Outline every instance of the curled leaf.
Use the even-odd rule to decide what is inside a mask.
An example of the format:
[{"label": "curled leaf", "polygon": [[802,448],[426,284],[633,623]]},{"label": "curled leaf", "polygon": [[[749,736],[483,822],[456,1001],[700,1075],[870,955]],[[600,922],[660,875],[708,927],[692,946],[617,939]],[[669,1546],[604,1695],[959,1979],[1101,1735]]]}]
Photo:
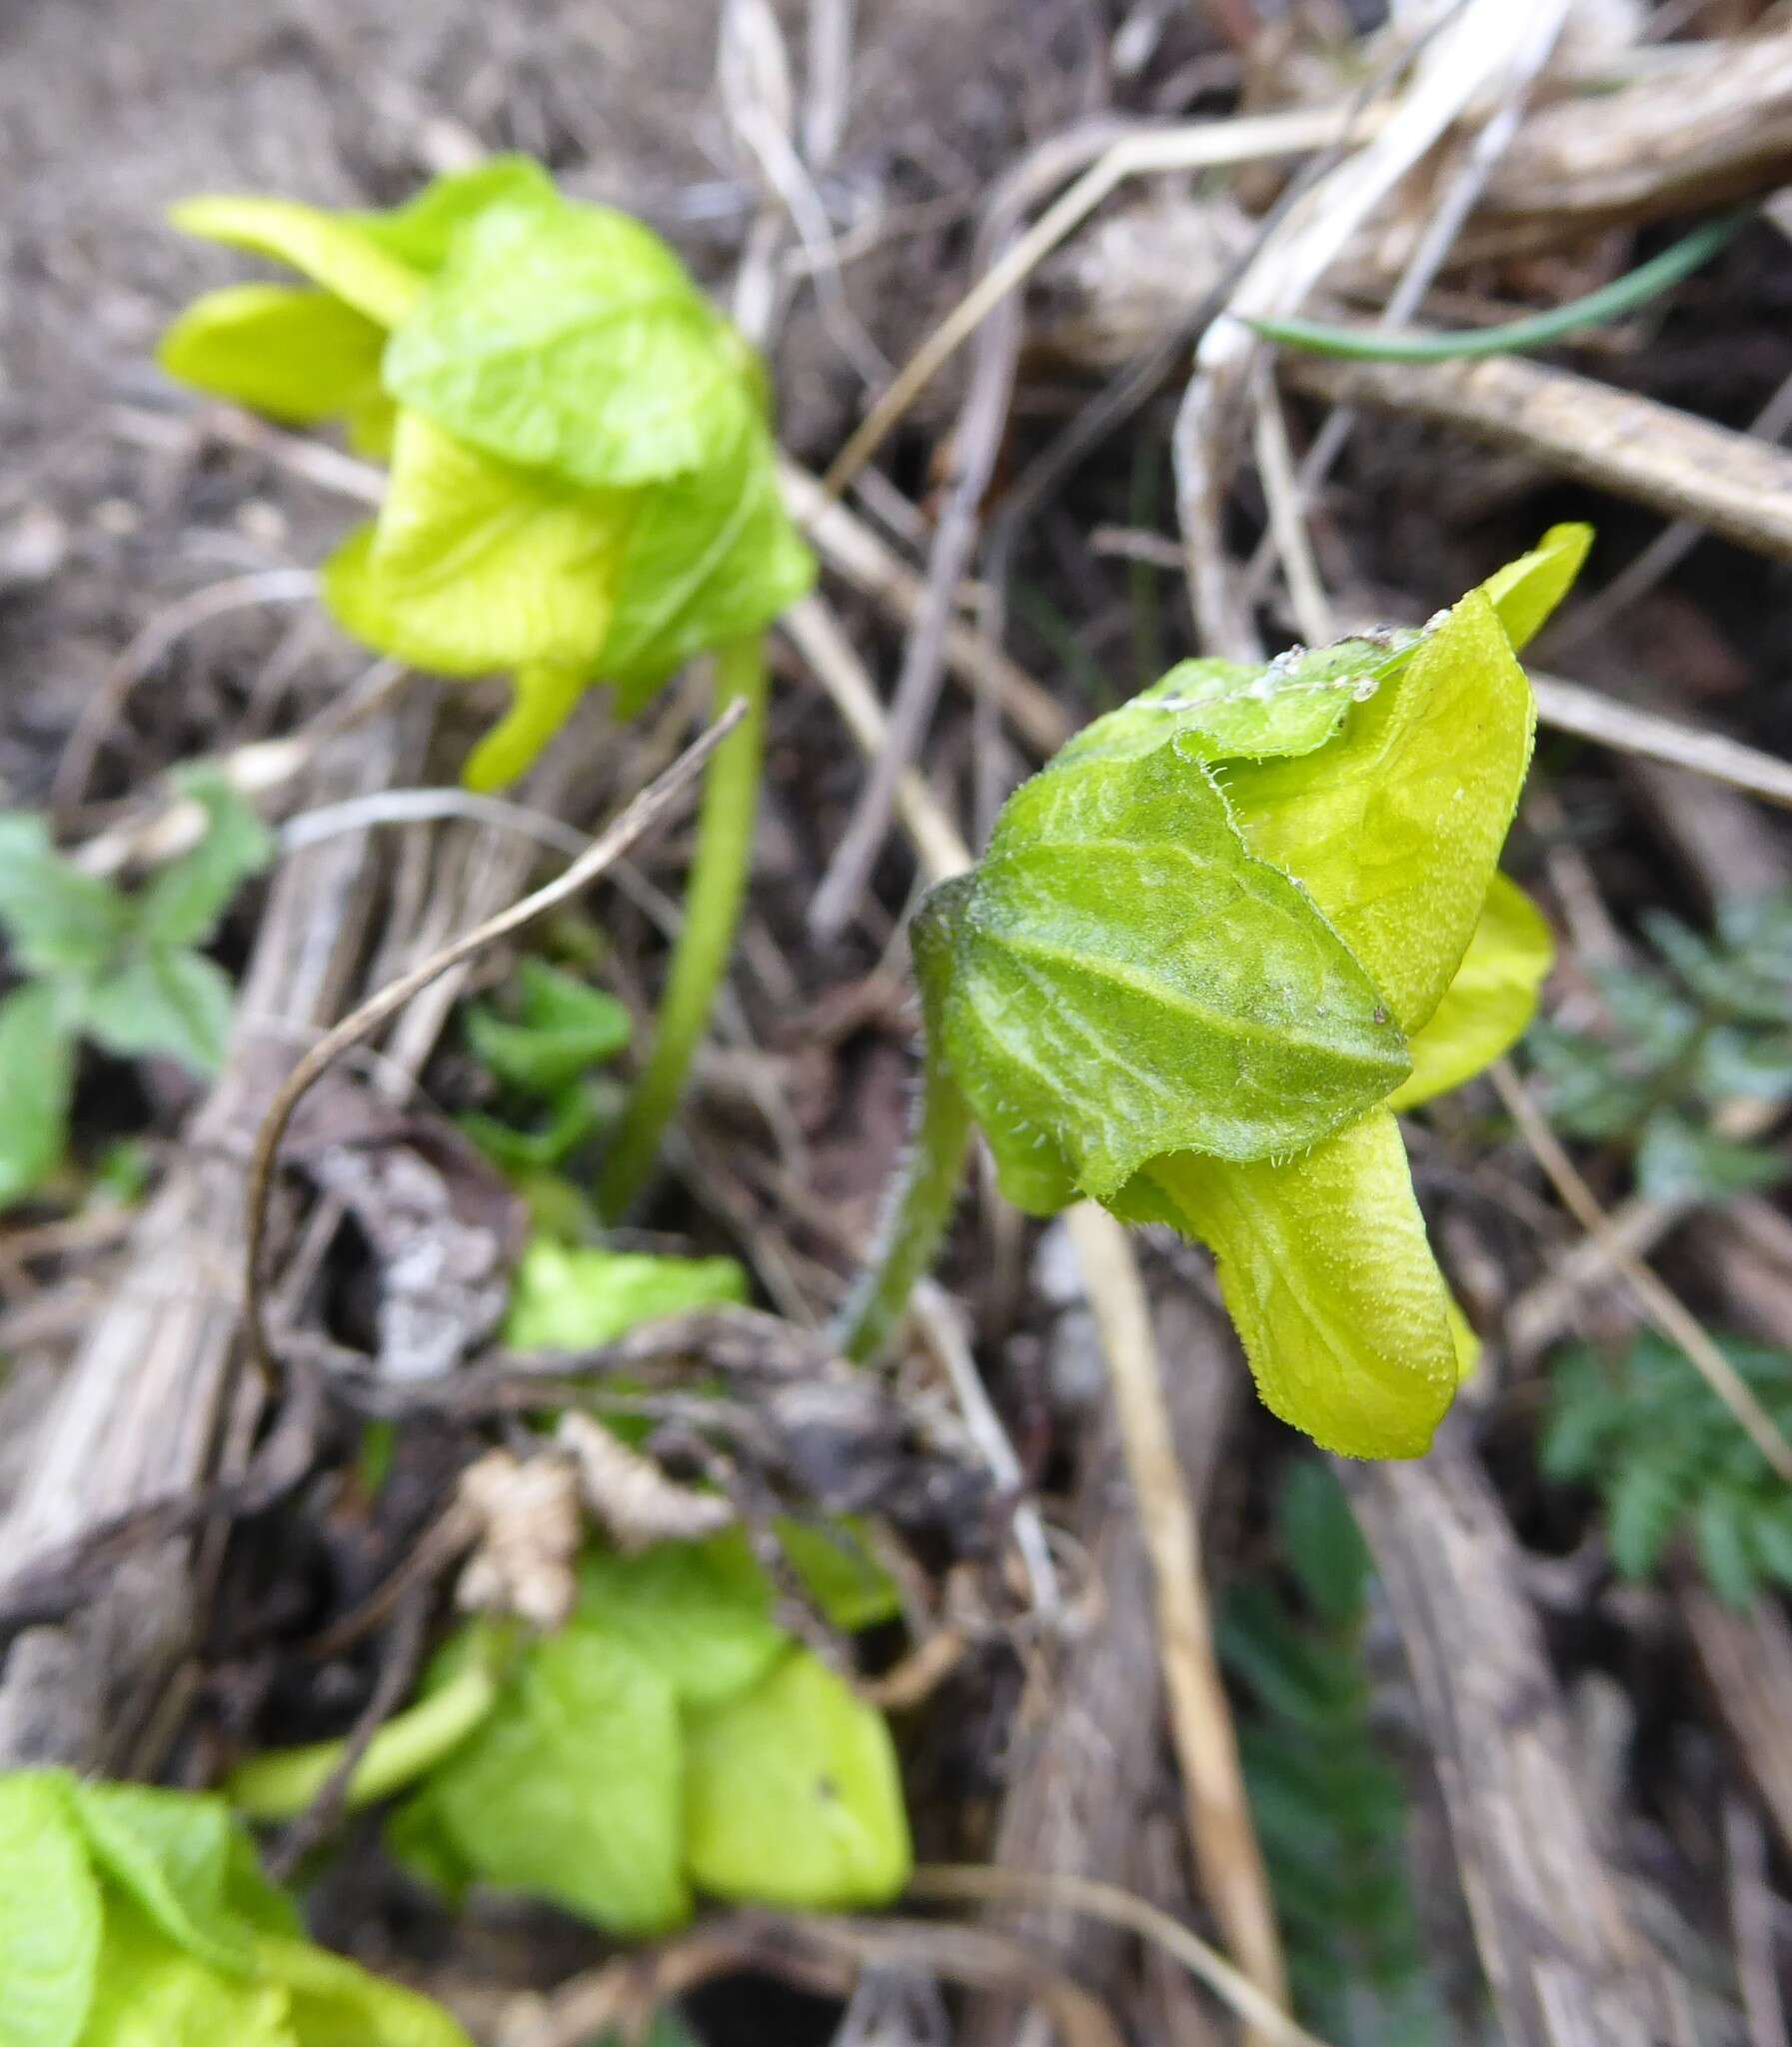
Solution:
[{"label": "curled leaf", "polygon": [[351,218],[291,200],[251,196],[204,196],[181,202],[169,212],[174,226],[199,238],[224,243],[286,264],[383,329],[392,329],[411,312],[426,284],[420,273],[391,254]]},{"label": "curled leaf", "polygon": [[1521,1036],[1535,1015],[1540,987],[1554,959],[1553,941],[1547,923],[1521,889],[1496,872],[1465,956],[1430,1021],[1409,1040],[1414,1069],[1388,1099],[1386,1106],[1401,1112],[1463,1083],[1502,1055]]},{"label": "curled leaf", "polygon": [[1535,548],[1500,569],[1479,587],[1493,605],[1514,650],[1521,650],[1543,626],[1575,581],[1593,541],[1593,528],[1583,524],[1560,524],[1548,530]]},{"label": "curled leaf", "polygon": [[358,639],[412,665],[456,676],[538,664],[580,671],[595,663],[609,632],[620,553],[634,508],[627,494],[590,492],[491,460],[415,412],[403,412],[398,423],[390,488],[377,521],[353,535],[325,568],[324,595],[333,615]]},{"label": "curled leaf", "polygon": [[1381,1108],[1291,1161],[1234,1163],[1184,1154],[1155,1162],[1149,1176],[1187,1231],[1213,1249],[1224,1303],[1239,1331],[1260,1395],[1270,1409],[1332,1451],[1360,1458],[1412,1457],[1423,1453],[1457,1389],[1459,1362],[1447,1291],[1429,1247],[1395,1117]]},{"label": "curled leaf", "polygon": [[1404,667],[1368,701],[1354,706],[1336,742],[1302,759],[1237,764],[1224,771],[1223,784],[1240,831],[1254,854],[1300,882],[1383,995],[1408,1036],[1426,1024],[1459,967],[1478,921],[1528,766],[1536,716],[1530,689],[1489,598],[1473,591],[1427,636]]},{"label": "curled leaf", "polygon": [[1299,1148],[1384,1096],[1407,1070],[1405,1047],[1376,988],[1299,888],[1244,847],[1208,774],[1173,742],[1137,759],[1084,759],[1049,768],[1010,798],[971,886],[955,898],[950,984],[939,1007],[946,1060],[992,1141],[1025,1127],[1044,1133],[1083,1191],[1105,1199],[1151,1157],[1189,1149],[1238,1159]]},{"label": "curled leaf", "polygon": [[387,386],[401,404],[425,412],[448,432],[504,461],[547,471],[585,487],[635,486],[703,468],[759,406],[743,346],[698,290],[671,248],[648,228],[609,208],[562,203],[495,207],[468,224],[396,336],[386,358]]},{"label": "curled leaf", "polygon": [[385,329],[327,291],[253,282],[221,289],[196,300],[164,334],[156,356],[165,373],[186,385],[290,424],[309,425],[340,416],[364,420],[390,409],[380,385],[380,364],[386,341]]}]

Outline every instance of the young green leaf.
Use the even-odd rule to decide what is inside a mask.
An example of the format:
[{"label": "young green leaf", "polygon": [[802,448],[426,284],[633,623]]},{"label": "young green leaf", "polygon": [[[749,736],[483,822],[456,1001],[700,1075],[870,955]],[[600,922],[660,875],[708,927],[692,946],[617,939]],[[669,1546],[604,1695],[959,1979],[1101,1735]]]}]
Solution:
[{"label": "young green leaf", "polygon": [[519,1017],[513,1022],[483,1003],[470,1006],[465,1021],[469,1050],[505,1084],[530,1095],[553,1096],[627,1047],[632,1028],[629,1010],[612,995],[528,955],[519,966],[517,980]]},{"label": "young green leaf", "polygon": [[1650,1115],[1635,1155],[1638,1186],[1649,1199],[1668,1202],[1708,1200],[1770,1187],[1787,1178],[1792,1162],[1779,1147],[1745,1142],[1695,1124],[1669,1108]]},{"label": "young green leaf", "polygon": [[1333,1451],[1362,1458],[1422,1455],[1456,1390],[1459,1366],[1447,1310],[1448,1294],[1430,1251],[1394,1116],[1381,1108],[1292,1160],[1232,1163],[1185,1153],[1155,1161],[1147,1175],[1173,1207],[1183,1228],[1213,1249],[1225,1306],[1239,1330],[1260,1396],[1271,1410]]},{"label": "young green leaf", "polygon": [[702,1307],[745,1302],[748,1296],[747,1274],[735,1260],[723,1257],[695,1258],[574,1248],[539,1237],[527,1246],[516,1274],[504,1341],[517,1349],[578,1350],[606,1343],[645,1321]]},{"label": "young green leaf", "polygon": [[[1652,1332],[1642,1332],[1617,1359],[1583,1345],[1568,1346],[1552,1361],[1549,1407],[1538,1460],[1547,1477],[1591,1482],[1600,1497],[1612,1560],[1622,1576],[1643,1579],[1656,1568],[1677,1534],[1691,1537],[1693,1550],[1720,1598],[1746,1605],[1763,1581],[1792,1587],[1792,1491],[1737,1426],[1733,1416],[1683,1354]],[[1719,1338],[1724,1353],[1781,1429],[1792,1423],[1792,1355],[1732,1337]]]},{"label": "young green leaf", "polygon": [[29,813],[0,813],[0,923],[18,968],[27,975],[51,978],[81,978],[97,974],[110,963],[132,926],[129,901],[107,882],[85,874],[53,851],[45,821]]},{"label": "young green leaf", "polygon": [[210,941],[242,882],[264,870],[274,855],[274,838],[242,795],[221,774],[199,771],[174,778],[182,794],[202,807],[207,821],[204,835],[193,849],[157,871],[134,903],[136,933],[141,940],[158,947],[202,946]]},{"label": "young green leaf", "polygon": [[0,1001],[0,1072],[6,1079],[0,1090],[0,1211],[39,1187],[61,1161],[67,1145],[68,1115],[74,1077],[74,1043],[52,985],[42,981],[18,988]]},{"label": "young green leaf", "polygon": [[183,948],[154,947],[134,955],[118,971],[84,991],[78,1016],[83,1028],[107,1049],[124,1058],[158,1054],[174,1058],[202,1077],[215,1073],[222,1064],[227,1047],[234,990],[222,969],[204,956]]},{"label": "young green leaf", "polygon": [[80,2047],[302,2047],[290,2021],[287,1996],[278,1984],[247,1973],[223,1972],[172,1941],[130,1898],[108,1897],[91,2014]]},{"label": "young green leaf", "polygon": [[439,176],[411,199],[394,209],[347,214],[348,223],[389,255],[413,270],[431,277],[445,265],[461,233],[473,222],[496,208],[559,204],[552,178],[538,162],[520,154],[502,154],[464,170]]},{"label": "young green leaf", "polygon": [[788,1637],[774,1620],[771,1588],[741,1531],[732,1530],[700,1542],[663,1542],[631,1556],[595,1547],[582,1558],[579,1571],[579,1625],[632,1653],[667,1681],[682,1705],[707,1706],[739,1694],[766,1673],[786,1648]]},{"label": "young green leaf", "polygon": [[816,574],[815,560],[793,525],[779,490],[772,439],[755,413],[748,413],[712,444],[705,464],[642,493],[622,549],[611,627],[598,663],[601,679],[615,686],[618,714],[633,718],[674,671],[700,653],[720,648],[761,631],[810,589]]},{"label": "young green leaf", "polygon": [[164,372],[183,384],[289,424],[312,425],[338,416],[366,422],[391,411],[379,380],[386,330],[328,292],[255,282],[221,289],[199,298],[165,331],[156,356]]},{"label": "young green leaf", "polygon": [[1540,987],[1553,961],[1553,941],[1547,924],[1526,895],[1514,883],[1495,873],[1466,954],[1429,1022],[1409,1039],[1414,1069],[1387,1100],[1387,1107],[1401,1112],[1463,1083],[1502,1055],[1521,1036],[1534,1018]]},{"label": "young green leaf", "polygon": [[697,289],[669,245],[637,222],[608,208],[564,203],[496,207],[468,223],[396,335],[385,359],[386,386],[402,405],[424,412],[443,429],[489,455],[591,488],[652,484],[708,465],[759,405],[742,346]]},{"label": "young green leaf", "polygon": [[410,266],[391,255],[365,229],[347,217],[294,201],[262,197],[208,196],[183,201],[170,210],[170,220],[181,231],[285,263],[382,328],[392,329],[414,309],[427,281]]},{"label": "young green leaf", "polygon": [[629,1648],[575,1625],[525,1653],[493,1716],[434,1771],[418,1800],[467,1869],[493,1885],[550,1899],[620,1935],[662,1932],[686,1918],[690,1904],[683,1877],[684,1743],[674,1686]]},{"label": "young green leaf", "polygon": [[[311,1942],[269,1933],[256,1941],[256,1961],[262,1974],[281,1988],[289,2015],[293,2047],[472,2047],[464,2030],[441,2006],[405,1987],[377,1976]],[[240,2047],[237,2035],[209,2035],[204,2047]]]},{"label": "young green leaf", "polygon": [[585,672],[596,662],[609,634],[621,558],[635,506],[627,494],[590,491],[502,464],[456,440],[418,412],[404,411],[399,416],[390,488],[377,521],[354,532],[325,567],[324,600],[343,628],[369,645],[412,665],[455,676],[537,664]]},{"label": "young green leaf", "polygon": [[125,1893],[165,1939],[215,1970],[246,1974],[253,1965],[252,1930],[243,1923],[231,1894],[238,1829],[224,1800],[134,1785],[76,1780],[68,1791],[95,1867],[115,1890]]},{"label": "young green leaf", "polygon": [[66,1779],[50,1772],[22,1772],[0,1777],[0,2047],[74,2047],[83,2036],[93,1998],[102,1922],[100,1895],[69,1806]]},{"label": "young green leaf", "polygon": [[1496,611],[1514,651],[1520,650],[1535,636],[1571,588],[1593,543],[1593,528],[1583,524],[1561,524],[1548,529],[1536,548],[1499,570],[1479,587]]},{"label": "young green leaf", "polygon": [[1194,1149],[1238,1159],[1301,1147],[1369,1106],[1404,1076],[1408,1056],[1379,992],[1299,889],[1243,845],[1209,776],[1172,742],[1133,760],[1088,759],[1046,769],[1008,800],[972,886],[957,899],[949,985],[940,1008],[945,1058],[993,1142],[1016,1122],[1045,1131],[1085,1192],[1105,1199],[1152,1157]]},{"label": "young green leaf", "polygon": [[1254,855],[1300,882],[1375,984],[1409,1036],[1429,1021],[1468,949],[1514,812],[1530,756],[1536,714],[1530,688],[1489,599],[1473,591],[1428,635],[1398,676],[1352,710],[1336,743],[1302,759],[1232,765],[1221,779],[1239,829]]},{"label": "young green leaf", "polygon": [[702,1888],[728,1898],[818,1911],[882,1905],[897,1894],[908,1878],[911,1856],[896,1760],[885,1720],[810,1652],[795,1649],[753,1690],[690,1716],[687,1852],[692,1879]]}]

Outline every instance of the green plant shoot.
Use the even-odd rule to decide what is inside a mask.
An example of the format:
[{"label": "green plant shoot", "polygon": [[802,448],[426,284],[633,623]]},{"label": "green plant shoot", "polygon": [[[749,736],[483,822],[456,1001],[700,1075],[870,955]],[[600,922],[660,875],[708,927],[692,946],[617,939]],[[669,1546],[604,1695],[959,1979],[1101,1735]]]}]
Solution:
[{"label": "green plant shoot", "polygon": [[333,213],[275,198],[199,198],[174,210],[178,227],[289,265],[310,287],[236,286],[204,296],[166,334],[159,360],[178,380],[297,425],[342,420],[358,449],[391,459],[389,487],[377,517],[351,534],[323,568],[324,602],[347,632],[386,655],[447,676],[513,675],[514,704],[465,764],[470,788],[501,789],[523,774],[593,686],[609,685],[618,714],[631,718],[693,657],[718,657],[717,710],[744,698],[751,709],[712,763],[684,927],[670,970],[658,1036],[603,1173],[603,1205],[621,1213],[641,1187],[680,1095],[730,950],[751,853],[764,737],[763,629],[809,587],[815,568],[780,499],[763,367],[658,236],[615,210],[565,200],[538,164],[506,156],[435,182],[407,205],[385,213]]},{"label": "green plant shoot", "polygon": [[1330,1449],[1365,1458],[1420,1455],[1455,1393],[1465,1331],[1430,1252],[1395,1117],[1499,1057],[1528,1023],[1551,954],[1547,927],[1496,866],[1531,756],[1535,705],[1515,653],[1562,598],[1591,542],[1587,528],[1563,527],[1425,628],[1287,654],[1262,668],[1192,661],[1080,734],[1007,802],[978,868],[934,891],[916,917],[913,947],[927,1040],[922,1121],[943,1143],[919,1148],[893,1209],[884,1261],[856,1296],[840,1335],[855,1356],[875,1349],[937,1240],[969,1121],[981,1127],[1007,1196],[1036,1215],[1088,1196],[1126,1220],[1164,1222],[1214,1250],[1221,1287],[1265,1404]]}]

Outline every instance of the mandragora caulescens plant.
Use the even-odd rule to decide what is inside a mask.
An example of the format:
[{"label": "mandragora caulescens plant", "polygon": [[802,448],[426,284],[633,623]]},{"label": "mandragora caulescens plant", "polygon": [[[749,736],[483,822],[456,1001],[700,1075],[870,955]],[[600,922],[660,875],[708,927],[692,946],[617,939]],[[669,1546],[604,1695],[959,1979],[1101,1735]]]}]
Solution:
[{"label": "mandragora caulescens plant", "polygon": [[1006,803],[977,868],[931,892],[911,934],[927,1041],[919,1137],[892,1212],[883,1259],[849,1308],[841,1338],[860,1357],[880,1346],[943,1230],[971,1127],[981,1127],[1006,1196],[1039,1216],[1087,1196],[1128,1222],[1163,1222],[1214,1251],[1221,1289],[1265,1404],[1328,1448],[1359,1457],[1411,1457],[1426,1449],[1473,1347],[1427,1244],[1396,1116],[1491,1064],[1525,1027],[1552,953],[1543,918],[1496,867],[1530,760],[1536,710],[1516,654],[1568,590],[1591,539],[1586,527],[1563,527],[1427,626],[1284,655],[1263,668],[1194,660],[1082,732]]},{"label": "mandragora caulescens plant", "polygon": [[207,294],[167,332],[159,360],[176,379],[294,425],[342,421],[359,451],[391,462],[379,516],[352,532],[323,568],[323,601],[350,635],[412,666],[450,676],[513,675],[514,707],[469,757],[464,779],[477,790],[501,789],[522,774],[594,685],[609,685],[617,715],[631,718],[694,656],[716,656],[718,709],[745,699],[749,715],[718,751],[708,776],[699,845],[653,1051],[605,1167],[604,1206],[615,1213],[638,1191],[679,1094],[732,943],[752,842],[765,717],[764,629],[811,584],[815,565],[781,503],[763,366],[659,237],[621,212],[567,200],[537,163],[509,156],[439,180],[395,211],[334,213],[274,197],[201,197],[174,211],[183,230],[283,262],[308,278],[309,288],[252,282]]}]

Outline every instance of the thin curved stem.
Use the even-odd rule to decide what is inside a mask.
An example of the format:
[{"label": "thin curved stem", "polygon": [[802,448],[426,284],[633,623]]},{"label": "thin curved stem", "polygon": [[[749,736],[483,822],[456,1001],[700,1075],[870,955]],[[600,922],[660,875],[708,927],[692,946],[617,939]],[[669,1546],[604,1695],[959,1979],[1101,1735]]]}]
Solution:
[{"label": "thin curved stem", "polygon": [[590,676],[578,670],[536,663],[518,670],[513,682],[513,703],[504,717],[476,745],[463,768],[463,784],[469,791],[486,794],[509,787],[528,771],[569,718],[590,685]]},{"label": "thin curved stem", "polygon": [[651,1170],[666,1127],[678,1105],[730,958],[751,862],[763,759],[768,683],[763,636],[755,634],[727,644],[717,656],[716,709],[719,715],[738,702],[748,707],[740,723],[717,751],[706,775],[697,850],[687,885],[683,920],[657,1017],[654,1043],[606,1160],[599,1188],[599,1208],[613,1221],[629,1209]]},{"label": "thin curved stem", "polygon": [[972,1127],[971,1109],[930,1046],[924,1062],[916,1125],[911,1145],[893,1187],[873,1261],[840,1313],[831,1335],[844,1357],[867,1362],[881,1350],[900,1317],[911,1290],[933,1261],[951,1218]]},{"label": "thin curved stem", "polygon": [[[394,1717],[376,1733],[349,1780],[344,1799],[345,1809],[353,1811],[386,1797],[416,1781],[464,1741],[481,1725],[496,1705],[499,1686],[486,1664],[475,1661],[440,1689]],[[252,1758],[229,1777],[224,1790],[234,1807],[251,1819],[271,1821],[292,1819],[307,1811],[331,1779],[348,1750],[345,1739],[270,1751]]]},{"label": "thin curved stem", "polygon": [[1493,327],[1430,333],[1391,333],[1383,329],[1341,327],[1295,320],[1248,319],[1245,323],[1264,339],[1312,353],[1349,360],[1424,363],[1516,353],[1545,346],[1577,330],[1619,317],[1658,295],[1710,260],[1737,235],[1752,215],[1744,212],[1725,216],[1690,233],[1651,260],[1597,290],[1543,313]]}]

